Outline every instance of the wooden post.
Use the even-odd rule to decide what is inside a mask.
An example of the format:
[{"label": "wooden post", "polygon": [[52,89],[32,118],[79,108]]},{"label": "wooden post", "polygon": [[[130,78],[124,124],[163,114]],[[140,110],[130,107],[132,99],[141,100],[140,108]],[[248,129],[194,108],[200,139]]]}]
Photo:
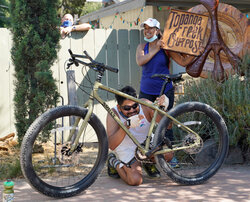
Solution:
[{"label": "wooden post", "polygon": [[76,93],[76,88],[74,80],[75,82],[75,71],[73,70],[68,70],[66,73],[67,79],[67,83],[68,99],[68,105],[78,105]]},{"label": "wooden post", "polygon": [[[78,105],[76,93],[75,79],[75,71],[73,70],[68,70],[66,73],[67,79],[67,83],[68,99],[68,105]],[[70,126],[73,126],[75,121],[75,117],[73,117],[71,116],[69,120],[70,124]],[[72,138],[72,140],[73,142],[75,138],[77,133],[77,129],[76,131]]]}]

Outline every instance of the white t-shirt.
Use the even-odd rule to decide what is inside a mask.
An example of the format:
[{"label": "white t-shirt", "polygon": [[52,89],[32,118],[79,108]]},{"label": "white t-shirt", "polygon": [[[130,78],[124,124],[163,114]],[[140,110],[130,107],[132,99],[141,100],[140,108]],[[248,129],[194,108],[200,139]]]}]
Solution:
[{"label": "white t-shirt", "polygon": [[[136,146],[133,142],[129,137],[130,136],[126,135],[122,142],[118,145],[114,151],[117,153],[117,156],[122,162],[127,163],[134,157]],[[143,115],[144,117],[144,119],[142,119],[139,126],[134,128],[130,128],[129,130],[134,136],[138,141],[139,143],[143,143],[145,140],[150,126],[150,122],[148,122],[143,112],[141,105],[139,105],[140,109],[139,114]],[[116,106],[114,108],[117,112],[120,119],[123,123],[127,120],[121,116]],[[124,166],[122,165],[124,164],[120,164],[120,167]]]}]

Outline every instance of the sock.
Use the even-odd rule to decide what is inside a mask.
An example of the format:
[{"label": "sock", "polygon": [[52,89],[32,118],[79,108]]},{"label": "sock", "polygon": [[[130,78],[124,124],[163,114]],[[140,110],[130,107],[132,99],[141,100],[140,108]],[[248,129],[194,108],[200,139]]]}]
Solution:
[{"label": "sock", "polygon": [[117,158],[113,157],[112,156],[109,160],[109,164],[115,169],[116,169],[117,165],[121,163]]}]

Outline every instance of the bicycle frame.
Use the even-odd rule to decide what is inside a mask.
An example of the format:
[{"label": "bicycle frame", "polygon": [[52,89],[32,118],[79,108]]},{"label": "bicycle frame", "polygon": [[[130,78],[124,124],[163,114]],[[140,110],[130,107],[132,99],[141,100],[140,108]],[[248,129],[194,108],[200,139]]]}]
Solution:
[{"label": "bicycle frame", "polygon": [[[90,117],[93,112],[94,106],[94,99],[96,99],[112,117],[126,133],[137,146],[144,156],[150,151],[154,150],[156,148],[149,149],[153,129],[156,122],[156,118],[159,113],[167,117],[172,120],[174,124],[176,124],[184,130],[197,136],[197,140],[201,140],[198,134],[177,120],[164,111],[160,109],[156,103],[151,104],[144,101],[121,92],[115,89],[106,86],[102,84],[98,81],[95,81],[93,88],[90,94],[89,99],[85,104],[84,107],[88,109],[88,111],[85,117],[84,121],[79,130],[73,143],[71,149],[71,153],[77,147],[80,137],[87,124]],[[145,147],[142,146],[133,135],[129,130],[121,121],[119,118],[111,109],[99,95],[98,92],[99,89],[101,89],[114,94],[121,96],[138,103],[146,106],[154,110],[153,118],[151,121],[149,130],[146,138]],[[185,146],[173,145],[172,149],[168,148],[158,149],[152,153],[156,155],[158,154],[162,154],[173,151],[181,150],[197,146],[199,141],[197,141],[189,146]],[[69,138],[68,136],[68,141],[70,141],[76,131],[76,128],[80,121],[79,117],[75,122],[73,129],[70,133]]]}]

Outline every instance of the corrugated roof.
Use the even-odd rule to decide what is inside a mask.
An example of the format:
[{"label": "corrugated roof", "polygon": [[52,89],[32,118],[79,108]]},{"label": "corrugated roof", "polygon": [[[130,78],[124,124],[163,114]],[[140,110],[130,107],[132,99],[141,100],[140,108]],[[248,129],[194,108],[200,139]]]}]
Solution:
[{"label": "corrugated roof", "polygon": [[[80,22],[83,22],[82,23],[96,20],[106,16],[110,16],[115,14],[119,12],[119,13],[128,11],[134,9],[140,8],[147,5],[156,6],[175,6],[185,8],[185,7],[189,8],[197,5],[200,4],[200,0],[128,0],[121,2],[101,9],[97,11],[90,13],[84,16],[80,17]],[[224,3],[229,4],[237,8],[243,12],[248,13],[246,12],[250,12],[250,0],[237,0],[239,1],[233,0],[220,0],[220,3]]]},{"label": "corrugated roof", "polygon": [[93,21],[99,19],[103,17],[114,15],[114,14],[119,12],[119,13],[128,11],[134,9],[140,8],[144,6],[145,6],[145,0],[128,0],[102,8],[99,10],[88,14],[84,16],[80,17],[80,22],[84,23],[85,22]]}]

